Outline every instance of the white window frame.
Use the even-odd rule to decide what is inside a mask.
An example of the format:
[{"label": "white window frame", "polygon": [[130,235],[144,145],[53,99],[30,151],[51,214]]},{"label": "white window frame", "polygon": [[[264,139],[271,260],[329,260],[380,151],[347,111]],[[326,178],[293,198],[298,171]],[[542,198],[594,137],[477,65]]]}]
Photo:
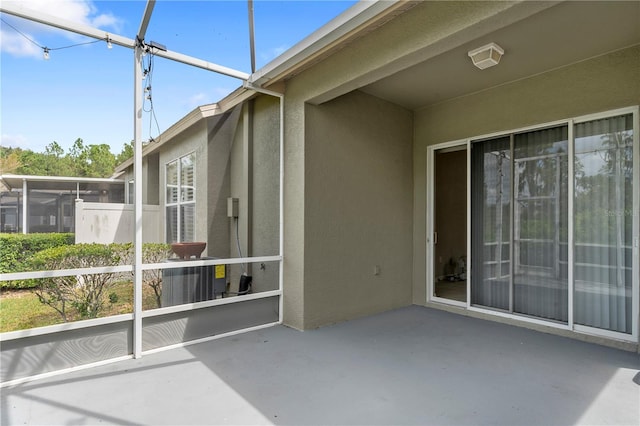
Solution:
[{"label": "white window frame", "polygon": [[127,183],[125,187],[125,204],[133,205],[135,200],[134,199],[135,194],[134,189],[134,179],[127,179]]},{"label": "white window frame", "polygon": [[[165,241],[170,242],[174,242],[169,240],[169,230],[167,226],[167,211],[169,207],[176,207],[176,219],[177,223],[176,234],[176,242],[183,242],[181,237],[182,233],[182,219],[181,207],[187,205],[193,205],[195,212],[196,204],[196,163],[197,157],[194,150],[188,153],[165,163],[164,176],[164,211]],[[182,201],[182,188],[188,185],[182,185],[182,159],[193,155],[192,168],[193,166],[193,185],[189,186],[193,192],[193,200]],[[177,163],[177,202],[170,202],[167,195],[169,186],[168,179],[168,175],[167,171],[170,164]],[[194,213],[193,224],[195,239],[196,217]]]}]

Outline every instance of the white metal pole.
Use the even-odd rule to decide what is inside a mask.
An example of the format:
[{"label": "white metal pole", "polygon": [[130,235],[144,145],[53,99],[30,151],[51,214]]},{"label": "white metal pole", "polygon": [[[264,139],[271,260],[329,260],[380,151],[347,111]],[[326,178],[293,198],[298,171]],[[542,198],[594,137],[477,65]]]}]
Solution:
[{"label": "white metal pole", "polygon": [[142,354],[142,242],[142,132],[142,95],[143,91],[142,84],[142,66],[143,50],[142,46],[135,46],[134,51],[134,159],[134,218],[135,224],[134,247],[134,262],[133,266],[134,274],[134,325],[133,329],[134,339],[134,343],[133,352],[134,358],[140,358]]},{"label": "white metal pole", "polygon": [[279,94],[280,128],[279,134],[280,166],[279,183],[280,187],[279,196],[279,255],[281,259],[280,261],[279,276],[279,289],[281,293],[279,304],[279,323],[283,323],[284,295],[284,290],[283,286],[284,278],[284,161],[285,157],[284,152],[284,121],[285,117],[284,102],[284,96]]},{"label": "white metal pole", "polygon": [[255,52],[255,47],[254,24],[254,13],[253,0],[248,0],[249,27],[250,52],[251,68],[251,72],[255,73],[256,69]]},{"label": "white metal pole", "polygon": [[27,193],[28,189],[27,188],[27,180],[23,178],[23,183],[22,212],[22,228],[23,234],[27,234],[28,228],[27,230],[28,222],[28,214],[27,210],[28,206]]}]

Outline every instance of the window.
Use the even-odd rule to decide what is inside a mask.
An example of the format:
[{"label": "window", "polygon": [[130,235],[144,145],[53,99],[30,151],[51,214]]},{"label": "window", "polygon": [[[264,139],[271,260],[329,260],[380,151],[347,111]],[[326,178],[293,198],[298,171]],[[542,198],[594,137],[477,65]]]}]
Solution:
[{"label": "window", "polygon": [[516,314],[626,334],[633,333],[633,298],[634,264],[633,241],[638,232],[637,189],[634,174],[638,166],[634,144],[634,114],[628,113],[583,120],[471,142],[471,227],[472,255],[471,304]]},{"label": "window", "polygon": [[195,235],[195,154],[192,153],[173,161],[169,162],[166,166],[166,239],[168,243],[177,242],[185,242],[194,241]]},{"label": "window", "polygon": [[127,185],[127,203],[130,204],[134,204],[135,199],[134,186],[134,179],[129,179]]}]

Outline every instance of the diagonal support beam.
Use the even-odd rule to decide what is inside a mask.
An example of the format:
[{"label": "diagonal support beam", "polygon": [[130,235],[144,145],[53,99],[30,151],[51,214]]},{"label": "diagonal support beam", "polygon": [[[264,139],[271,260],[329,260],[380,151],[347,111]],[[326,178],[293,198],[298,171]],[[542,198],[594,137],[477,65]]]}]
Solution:
[{"label": "diagonal support beam", "polygon": [[248,8],[249,28],[250,50],[251,68],[251,72],[255,73],[256,69],[255,52],[255,46],[254,23],[254,13],[253,0],[248,0]]},{"label": "diagonal support beam", "polygon": [[[136,40],[128,38],[57,17],[19,6],[12,2],[2,2],[0,5],[0,12],[5,13],[25,19],[93,38],[107,41],[107,37],[114,44],[133,49],[137,45]],[[161,51],[155,48],[152,53],[157,56],[225,75],[245,81],[249,79],[249,74],[200,59],[175,52],[169,51]],[[150,16],[152,7],[150,8],[148,3],[140,30],[146,30],[145,20],[151,17],[146,15],[148,10]]]},{"label": "diagonal support beam", "polygon": [[155,6],[156,0],[148,0],[145,9],[137,35],[139,40],[144,40],[153,10]]},{"label": "diagonal support beam", "polygon": [[132,48],[136,45],[135,40],[110,33],[104,30],[96,29],[89,26],[60,18],[23,7],[19,3],[9,2],[2,2],[0,5],[0,12],[5,13],[25,19],[78,34],[97,39],[106,40],[108,37],[112,44],[116,44],[125,47]]}]

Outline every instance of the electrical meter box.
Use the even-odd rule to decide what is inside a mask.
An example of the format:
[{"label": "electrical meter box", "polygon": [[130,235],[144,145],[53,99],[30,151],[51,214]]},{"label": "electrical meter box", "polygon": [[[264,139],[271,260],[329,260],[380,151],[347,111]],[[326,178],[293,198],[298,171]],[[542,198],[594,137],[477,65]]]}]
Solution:
[{"label": "electrical meter box", "polygon": [[239,200],[240,199],[231,197],[227,199],[227,209],[228,217],[231,218],[237,218],[239,215]]}]

